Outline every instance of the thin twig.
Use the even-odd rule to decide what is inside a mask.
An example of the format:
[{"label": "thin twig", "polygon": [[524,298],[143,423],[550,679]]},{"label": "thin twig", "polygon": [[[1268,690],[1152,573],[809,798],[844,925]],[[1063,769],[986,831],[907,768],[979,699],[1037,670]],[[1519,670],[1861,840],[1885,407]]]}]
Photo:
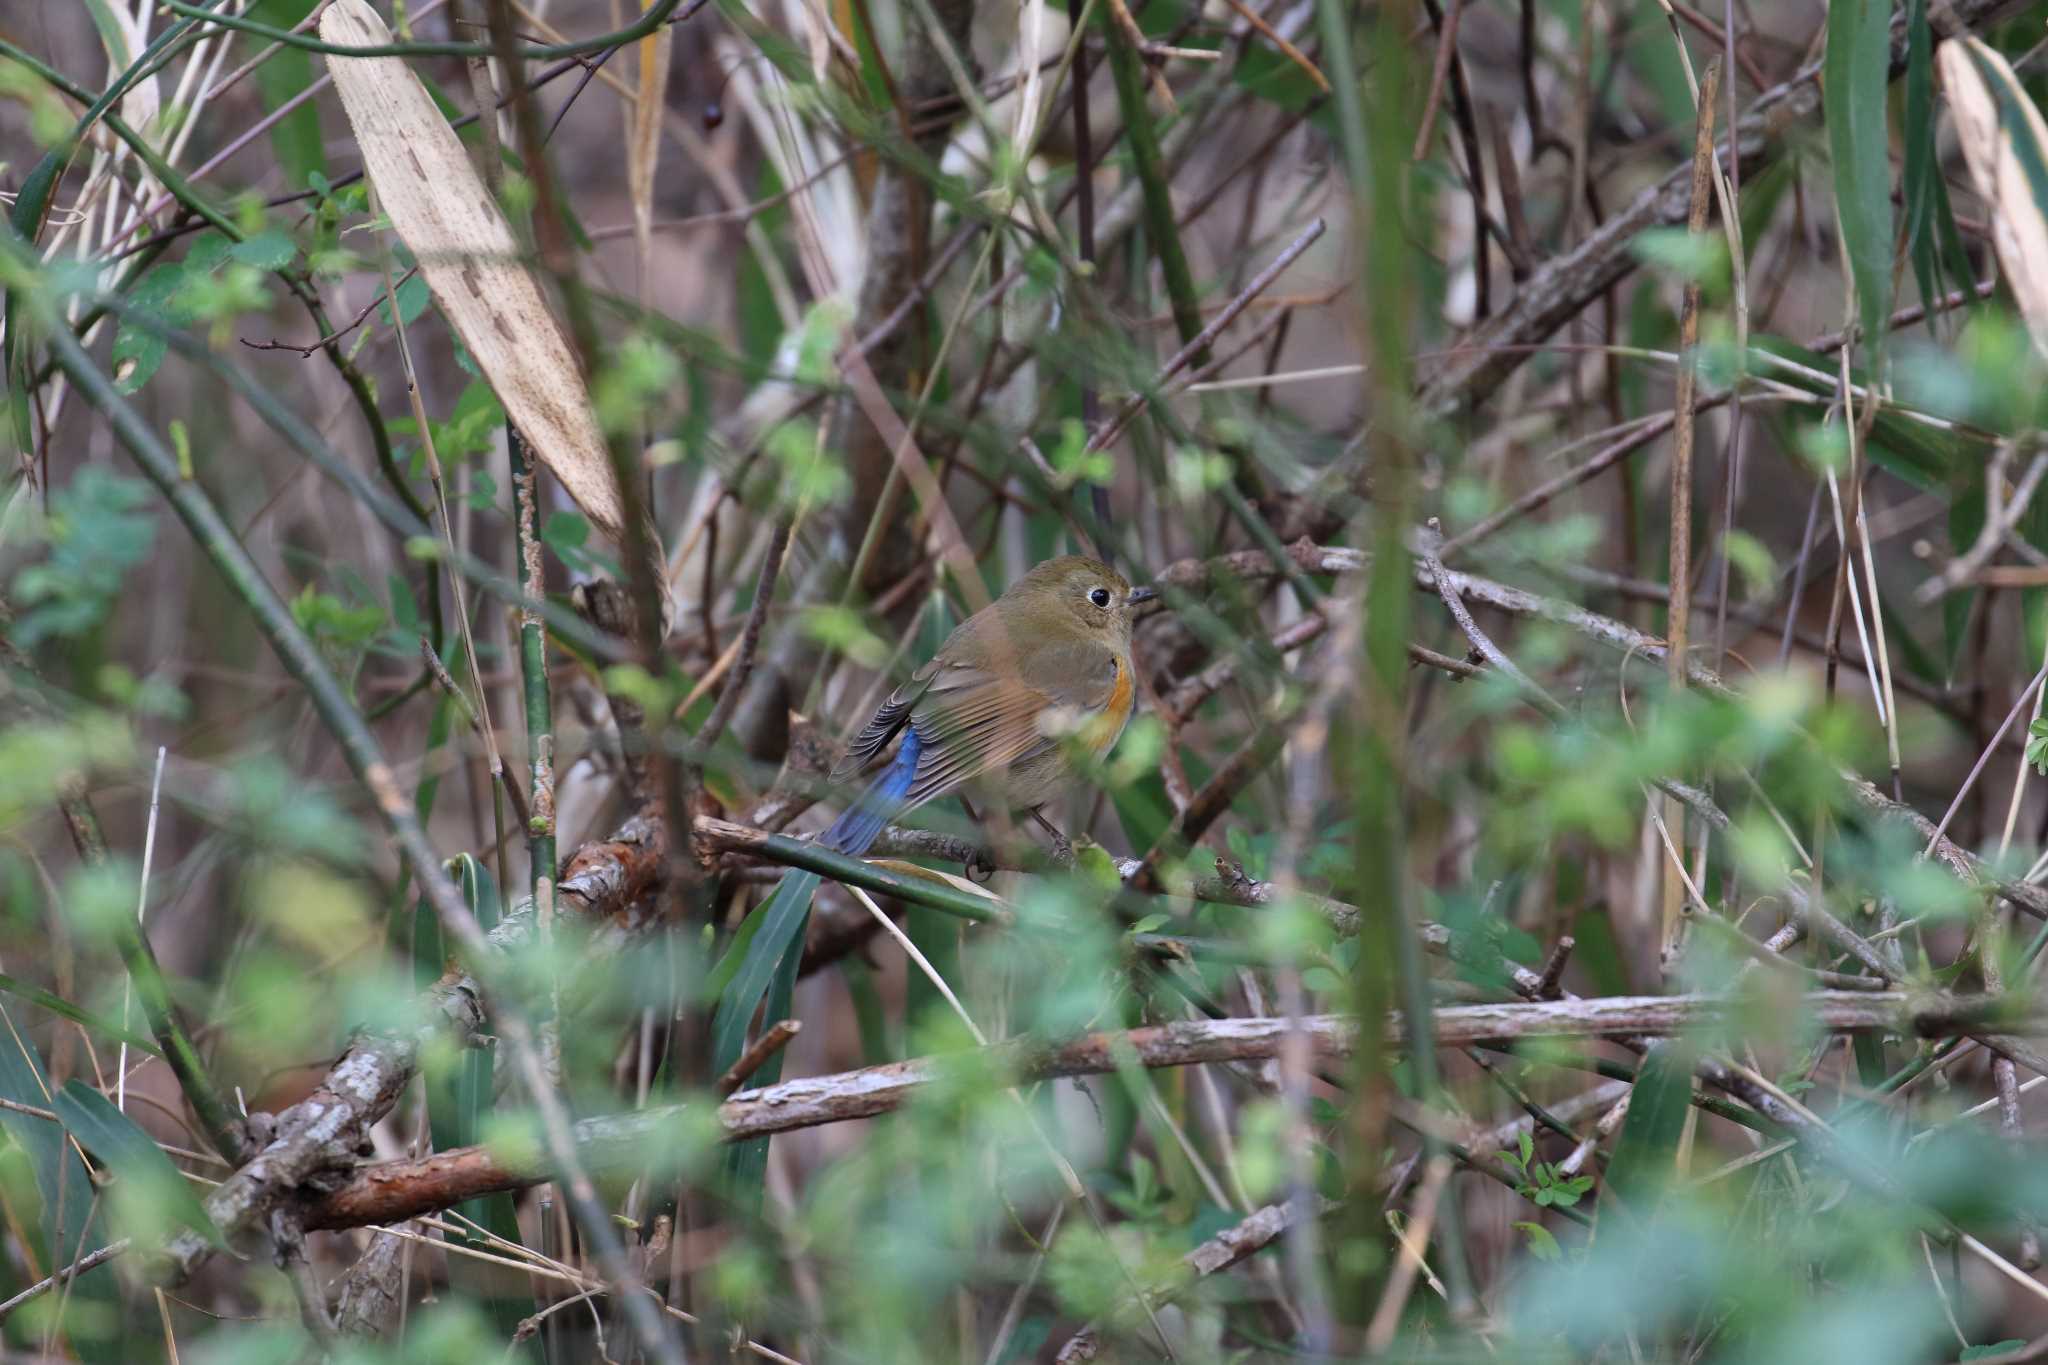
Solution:
[{"label": "thin twig", "polygon": [[766,617],[772,603],[782,564],[792,531],[791,519],[784,517],[775,523],[757,583],[753,600],[738,643],[738,655],[712,712],[698,732],[693,745],[699,754],[708,753],[728,725],[754,667]]},{"label": "thin twig", "polygon": [[1916,589],[1913,599],[1923,605],[1930,604],[1970,583],[2019,522],[2048,471],[2048,453],[2038,453],[2033,459],[2008,500],[1998,503],[2000,492],[1996,480],[1987,482],[1987,497],[1994,505],[1975,541],[1965,553],[1953,559],[1935,576]]},{"label": "thin twig", "polygon": [[717,1081],[714,1088],[721,1097],[730,1096],[772,1056],[783,1048],[801,1032],[802,1023],[795,1019],[782,1019],[763,1031]]},{"label": "thin twig", "polygon": [[[1153,380],[1151,391],[1156,392],[1182,368],[1208,347],[1244,310],[1265,289],[1325,231],[1324,220],[1316,219],[1263,269],[1205,326],[1170,357]],[[1086,449],[1092,453],[1108,446],[1150,401],[1148,393],[1135,396],[1104,425],[1091,434]]]}]

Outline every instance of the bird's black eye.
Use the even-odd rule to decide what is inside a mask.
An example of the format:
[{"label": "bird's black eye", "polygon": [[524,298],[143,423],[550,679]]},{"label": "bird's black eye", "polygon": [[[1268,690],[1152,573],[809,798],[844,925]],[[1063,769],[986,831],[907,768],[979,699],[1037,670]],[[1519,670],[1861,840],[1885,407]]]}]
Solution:
[{"label": "bird's black eye", "polygon": [[1107,589],[1099,586],[1089,592],[1089,600],[1099,608],[1107,608],[1111,601],[1111,594]]}]

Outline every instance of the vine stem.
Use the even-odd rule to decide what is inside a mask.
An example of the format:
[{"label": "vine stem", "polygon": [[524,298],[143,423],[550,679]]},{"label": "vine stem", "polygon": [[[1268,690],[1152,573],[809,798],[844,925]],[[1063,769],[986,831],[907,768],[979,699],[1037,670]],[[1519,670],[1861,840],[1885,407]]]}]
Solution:
[{"label": "vine stem", "polygon": [[523,711],[527,738],[530,781],[526,835],[529,858],[529,874],[534,903],[545,923],[552,916],[552,888],[558,859],[555,808],[554,739],[544,623],[540,611],[544,598],[544,566],[538,529],[537,470],[522,435],[508,421],[507,428],[518,554],[517,576],[521,592],[519,635]]}]

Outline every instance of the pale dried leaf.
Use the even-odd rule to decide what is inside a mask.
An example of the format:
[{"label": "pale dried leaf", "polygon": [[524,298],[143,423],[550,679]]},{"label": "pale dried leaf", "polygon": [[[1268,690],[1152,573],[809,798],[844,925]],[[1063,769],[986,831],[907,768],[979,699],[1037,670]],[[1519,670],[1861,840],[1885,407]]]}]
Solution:
[{"label": "pale dried leaf", "polygon": [[[622,504],[605,443],[575,355],[505,219],[485,188],[457,137],[418,80],[400,58],[328,58],[329,70],[361,150],[367,172],[394,228],[416,257],[434,297],[532,448],[597,528],[624,544]],[[335,0],[320,21],[320,37],[332,45],[365,46],[391,43],[390,31],[364,0]]]},{"label": "pale dried leaf", "polygon": [[1974,185],[1986,203],[1997,257],[2038,352],[2048,358],[2048,203],[2036,190],[2029,162],[2037,174],[2048,165],[2048,127],[2004,58],[1975,37],[1964,35],[1945,41],[1936,52],[1937,64]]},{"label": "pale dried leaf", "polygon": [[869,865],[898,875],[934,882],[987,900],[996,907],[1009,912],[1012,908],[1004,899],[968,879],[904,860],[889,858],[867,859]]},{"label": "pale dried leaf", "polygon": [[[104,0],[88,0],[88,8],[108,59],[109,78],[124,72],[148,45],[148,33],[124,5],[108,3]],[[162,89],[158,74],[154,71],[131,84],[120,100],[120,112],[124,121],[160,145],[161,139],[153,125],[162,108]]]},{"label": "pale dried leaf", "polygon": [[[637,92],[627,123],[626,171],[642,274],[643,299],[651,264],[653,203],[672,45],[672,29],[664,24],[637,44],[639,62]],[[643,11],[653,0],[642,0]]]}]

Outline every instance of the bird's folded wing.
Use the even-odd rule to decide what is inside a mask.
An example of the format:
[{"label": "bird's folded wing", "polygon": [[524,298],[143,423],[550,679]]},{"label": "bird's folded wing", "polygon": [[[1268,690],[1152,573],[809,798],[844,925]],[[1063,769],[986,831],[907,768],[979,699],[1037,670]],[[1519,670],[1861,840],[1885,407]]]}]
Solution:
[{"label": "bird's folded wing", "polygon": [[1056,746],[1063,728],[1101,708],[1115,683],[1118,671],[1113,657],[1104,652],[1099,660],[1089,660],[1056,686],[1030,687],[1012,675],[960,665],[945,667],[932,679],[916,705],[911,722],[925,745],[906,800],[915,804],[940,797],[984,775],[1035,758]]},{"label": "bird's folded wing", "polygon": [[906,799],[915,805],[947,794],[977,778],[1041,753],[1053,743],[1040,725],[1040,717],[1054,703],[1042,693],[1023,686],[1013,678],[958,666],[946,669],[917,705],[910,723],[923,742],[923,750]]}]

